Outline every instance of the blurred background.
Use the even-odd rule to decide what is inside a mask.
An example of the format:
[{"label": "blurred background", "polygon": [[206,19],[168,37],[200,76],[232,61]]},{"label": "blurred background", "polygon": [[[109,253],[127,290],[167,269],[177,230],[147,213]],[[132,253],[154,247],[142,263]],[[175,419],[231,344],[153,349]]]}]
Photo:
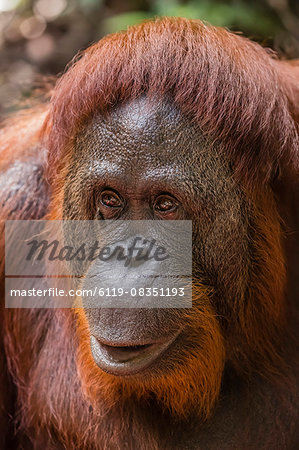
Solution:
[{"label": "blurred background", "polygon": [[299,0],[123,0],[0,0],[0,118],[15,110],[20,102],[24,105],[30,97],[33,89],[38,93],[38,87],[43,84],[45,77],[61,73],[67,64],[79,50],[98,40],[106,34],[125,29],[131,25],[152,17],[165,15],[201,19],[215,25],[227,27],[234,31],[240,31],[245,35],[267,47],[271,47],[283,58],[299,58]]}]

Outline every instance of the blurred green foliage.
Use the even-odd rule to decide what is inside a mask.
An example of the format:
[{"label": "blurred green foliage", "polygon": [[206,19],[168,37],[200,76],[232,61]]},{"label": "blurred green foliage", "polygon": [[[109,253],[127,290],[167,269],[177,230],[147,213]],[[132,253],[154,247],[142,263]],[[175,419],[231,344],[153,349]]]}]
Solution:
[{"label": "blurred green foliage", "polygon": [[205,0],[197,1],[193,0],[185,2],[177,0],[170,0],[166,1],[158,0],[151,2],[149,10],[144,12],[138,11],[127,12],[115,15],[107,20],[105,26],[106,30],[111,33],[124,29],[131,25],[154,16],[180,16],[193,19],[200,19],[217,26],[224,26],[232,29],[236,29],[259,35],[263,37],[271,35],[279,29],[279,22],[271,12],[264,7],[263,2],[258,2],[254,5],[242,0],[235,0],[230,2],[224,1],[209,1]]},{"label": "blurred green foliage", "polygon": [[103,24],[103,29],[105,33],[113,33],[119,31],[124,30],[131,26],[139,23],[151,17],[152,14],[141,11],[132,11],[118,14],[106,19]]}]

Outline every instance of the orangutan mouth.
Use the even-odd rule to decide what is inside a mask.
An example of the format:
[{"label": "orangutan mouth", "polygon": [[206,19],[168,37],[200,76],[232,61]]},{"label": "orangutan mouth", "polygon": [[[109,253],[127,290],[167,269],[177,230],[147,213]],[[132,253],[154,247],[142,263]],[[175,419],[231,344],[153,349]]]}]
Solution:
[{"label": "orangutan mouth", "polygon": [[154,363],[158,358],[173,342],[176,339],[177,335],[166,338],[160,342],[152,342],[139,344],[137,343],[126,343],[112,342],[107,343],[107,341],[104,342],[94,336],[91,336],[91,349],[94,360],[99,367],[106,372],[114,375],[123,376],[133,375],[146,369]]}]

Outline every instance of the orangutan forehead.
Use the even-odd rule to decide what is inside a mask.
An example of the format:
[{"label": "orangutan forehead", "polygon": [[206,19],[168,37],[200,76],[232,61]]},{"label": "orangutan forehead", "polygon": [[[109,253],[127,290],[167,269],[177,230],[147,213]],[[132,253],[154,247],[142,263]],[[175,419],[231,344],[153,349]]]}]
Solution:
[{"label": "orangutan forehead", "polygon": [[170,99],[166,98],[162,100],[157,98],[152,99],[145,96],[143,96],[132,101],[120,104],[114,107],[109,117],[111,123],[116,122],[125,130],[129,133],[131,132],[135,133],[138,132],[153,133],[158,130],[165,129],[170,129],[173,127],[184,127],[190,125],[186,118],[182,115],[180,111],[173,103]]},{"label": "orangutan forehead", "polygon": [[203,134],[199,126],[193,123],[168,99],[161,100],[142,97],[141,98],[115,106],[106,116],[94,115],[90,122],[81,132],[77,140],[77,151],[87,147],[93,152],[98,148],[102,156],[109,158],[109,154],[125,153],[135,157],[138,152],[139,157],[146,156],[146,159],[158,157],[159,161],[165,157],[169,161],[180,160],[183,153],[188,160],[196,158],[201,151],[206,151],[209,145],[208,140]]}]

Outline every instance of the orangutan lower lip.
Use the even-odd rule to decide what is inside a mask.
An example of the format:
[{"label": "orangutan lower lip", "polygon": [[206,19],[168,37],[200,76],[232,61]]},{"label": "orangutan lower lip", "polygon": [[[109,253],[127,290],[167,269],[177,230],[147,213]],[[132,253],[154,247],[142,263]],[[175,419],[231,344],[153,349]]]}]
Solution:
[{"label": "orangutan lower lip", "polygon": [[152,347],[156,344],[152,344],[129,346],[111,346],[103,344],[100,344],[105,352],[114,360],[120,362],[126,362],[132,360],[151,347]]},{"label": "orangutan lower lip", "polygon": [[153,363],[164,350],[175,340],[176,336],[167,339],[162,342],[157,342],[138,345],[115,345],[115,343],[107,344],[107,342],[104,343],[95,337],[91,335],[91,348],[94,360],[101,369],[112,374],[122,376],[135,374],[143,370]]}]

